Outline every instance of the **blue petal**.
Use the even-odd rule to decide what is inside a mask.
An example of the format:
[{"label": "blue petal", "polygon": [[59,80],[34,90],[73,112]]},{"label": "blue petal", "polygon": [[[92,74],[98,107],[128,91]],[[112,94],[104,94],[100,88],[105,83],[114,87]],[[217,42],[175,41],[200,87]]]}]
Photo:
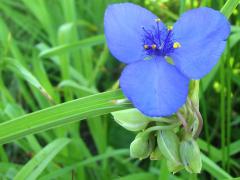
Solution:
[{"label": "blue petal", "polygon": [[175,24],[173,29],[174,33],[174,39],[181,44],[181,47],[175,50],[171,57],[172,57],[177,68],[188,77],[192,79],[199,79],[208,73],[215,66],[224,50],[226,42],[225,42],[230,32],[230,25],[226,18],[219,12],[210,8],[199,8],[197,9],[191,10],[183,14],[180,18]]},{"label": "blue petal", "polygon": [[157,17],[149,11],[137,5],[130,3],[123,3],[119,4],[110,5],[107,9],[105,13],[104,22],[105,34],[108,46],[112,54],[119,60],[125,63],[131,63],[143,59],[144,54],[142,38],[143,30],[142,28],[143,26],[147,28],[155,25],[155,20]]},{"label": "blue petal", "polygon": [[133,104],[137,108],[143,113],[148,116],[154,117],[167,116],[171,115],[177,111],[185,102],[187,97],[188,91],[188,86],[189,80],[182,74],[172,65],[167,63],[164,58],[160,58],[156,59],[141,61],[136,62],[129,65],[124,69],[120,78],[120,86],[124,94]]}]

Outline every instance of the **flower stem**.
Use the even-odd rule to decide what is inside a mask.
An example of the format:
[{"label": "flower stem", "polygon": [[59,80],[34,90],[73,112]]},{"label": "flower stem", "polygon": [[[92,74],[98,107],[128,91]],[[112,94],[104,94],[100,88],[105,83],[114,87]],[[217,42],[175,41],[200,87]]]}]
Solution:
[{"label": "flower stem", "polygon": [[173,129],[179,126],[181,124],[179,122],[171,125],[165,126],[153,126],[145,130],[144,133],[146,133],[146,135],[147,135],[152,132],[154,131],[163,130],[168,130]]},{"label": "flower stem", "polygon": [[152,121],[163,123],[168,123],[173,124],[171,123],[175,123],[178,121],[176,119],[164,118],[151,118],[151,122]]}]

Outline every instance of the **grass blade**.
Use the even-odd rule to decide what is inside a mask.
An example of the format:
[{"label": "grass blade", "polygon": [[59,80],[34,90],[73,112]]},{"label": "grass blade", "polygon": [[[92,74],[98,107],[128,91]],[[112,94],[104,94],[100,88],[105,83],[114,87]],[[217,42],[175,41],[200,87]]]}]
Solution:
[{"label": "grass blade", "polygon": [[95,156],[82,161],[63,168],[44,176],[39,179],[41,180],[56,179],[57,177],[62,176],[70,172],[78,167],[86,166],[94,163],[98,161],[104,160],[110,158],[110,157],[114,157],[126,155],[129,155],[129,150],[127,149],[120,149],[118,150],[112,150],[107,152],[103,154],[97,155]]},{"label": "grass blade", "polygon": [[70,142],[70,140],[65,138],[61,138],[63,139],[58,139],[53,142],[49,144],[43,149],[33,158],[18,172],[14,179],[16,180],[20,180],[24,179],[28,180],[32,180],[37,178],[47,166],[54,157]]},{"label": "grass blade", "polygon": [[117,180],[130,180],[134,179],[141,180],[147,180],[145,179],[152,180],[156,180],[156,176],[154,174],[150,173],[133,173],[135,174],[131,174],[120,178],[117,178]]},{"label": "grass blade", "polygon": [[6,63],[6,67],[11,70],[23,79],[27,81],[30,84],[38,89],[44,97],[51,102],[53,101],[52,97],[49,94],[37,79],[30,71],[20,64],[17,60],[9,58],[5,58],[4,61],[5,59],[4,63]]},{"label": "grass blade", "polygon": [[96,45],[103,44],[105,42],[105,38],[104,35],[99,35],[95,36],[81,40],[77,42],[66,44],[54,47],[50,49],[44,51],[40,53],[40,57],[43,58],[49,57],[52,56],[61,54],[73,49],[76,48],[88,47]]},{"label": "grass blade", "polygon": [[240,1],[238,0],[228,0],[224,5],[221,10],[222,13],[228,18],[229,18],[235,8],[236,8]]},{"label": "grass blade", "polygon": [[29,114],[0,124],[0,144],[3,144],[27,135],[35,133],[49,129],[85,119],[89,117],[97,116],[119,110],[126,109],[132,107],[130,103],[116,103],[115,99],[116,100],[125,98],[120,90],[110,91],[111,92],[100,93],[95,95],[89,96],[58,105]]},{"label": "grass blade", "polygon": [[230,175],[216,164],[213,161],[203,154],[202,153],[203,169],[205,170],[211,174],[213,176],[218,179],[221,179],[232,178],[231,175]]}]

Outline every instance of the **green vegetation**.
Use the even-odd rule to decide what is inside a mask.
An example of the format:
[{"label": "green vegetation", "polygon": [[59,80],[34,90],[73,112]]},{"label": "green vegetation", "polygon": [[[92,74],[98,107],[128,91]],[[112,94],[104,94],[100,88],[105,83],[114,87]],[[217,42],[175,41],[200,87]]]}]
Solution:
[{"label": "green vegetation", "polygon": [[183,171],[174,175],[168,172],[166,162],[162,160],[156,161],[131,159],[129,155],[129,147],[134,138],[135,134],[124,129],[115,122],[110,112],[133,107],[129,102],[118,100],[125,98],[118,88],[118,78],[123,66],[111,56],[105,42],[103,30],[103,16],[107,4],[124,1],[116,0],[0,0],[0,179],[6,180],[13,179],[19,180],[32,179],[46,180],[51,179],[120,179],[124,180],[139,179],[162,179],[230,179],[240,176],[240,72],[240,12],[239,0],[154,0],[131,0],[155,12],[166,24],[172,24],[178,19],[179,15],[187,10],[201,6],[207,6],[219,10],[228,18],[232,26],[226,49],[220,61],[211,73],[200,81],[200,108],[204,121],[204,126],[198,143],[202,153],[203,169],[201,173],[196,175]]}]

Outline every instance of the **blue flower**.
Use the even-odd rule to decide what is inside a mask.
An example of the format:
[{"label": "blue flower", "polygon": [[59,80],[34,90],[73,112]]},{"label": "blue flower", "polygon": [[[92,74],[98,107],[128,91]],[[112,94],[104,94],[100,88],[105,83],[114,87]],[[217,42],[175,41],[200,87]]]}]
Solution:
[{"label": "blue flower", "polygon": [[[124,94],[133,104],[137,108],[146,115],[154,117],[173,115],[185,102],[188,94],[189,81],[192,79],[199,79],[208,73],[217,63],[225,47],[226,40],[230,32],[230,25],[226,18],[219,12],[210,8],[205,7],[191,10],[183,14],[173,27],[166,27],[160,20],[160,19],[149,11],[137,5],[131,3],[111,4],[105,12],[104,23],[106,39],[109,48],[111,52],[118,60],[127,64],[120,78],[120,86]],[[171,58],[174,63],[169,63],[167,59]]]}]

